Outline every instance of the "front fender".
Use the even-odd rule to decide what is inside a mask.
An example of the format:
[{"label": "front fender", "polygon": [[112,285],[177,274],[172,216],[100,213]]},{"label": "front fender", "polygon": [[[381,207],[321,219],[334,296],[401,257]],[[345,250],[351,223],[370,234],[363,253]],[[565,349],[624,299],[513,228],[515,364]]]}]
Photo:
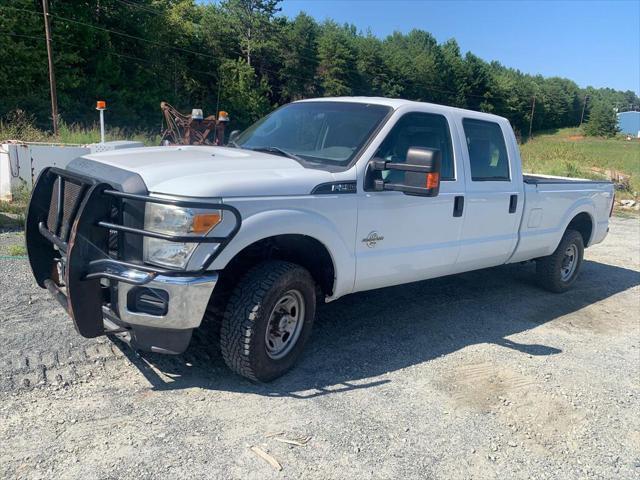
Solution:
[{"label": "front fender", "polygon": [[335,299],[352,291],[355,277],[355,259],[353,249],[353,239],[345,238],[331,221],[325,217],[315,212],[301,209],[276,209],[256,213],[243,219],[242,227],[231,243],[222,251],[209,268],[213,270],[223,270],[234,257],[245,248],[258,241],[278,235],[293,234],[305,235],[314,238],[326,247],[332,259],[335,275],[333,294],[331,299]]}]

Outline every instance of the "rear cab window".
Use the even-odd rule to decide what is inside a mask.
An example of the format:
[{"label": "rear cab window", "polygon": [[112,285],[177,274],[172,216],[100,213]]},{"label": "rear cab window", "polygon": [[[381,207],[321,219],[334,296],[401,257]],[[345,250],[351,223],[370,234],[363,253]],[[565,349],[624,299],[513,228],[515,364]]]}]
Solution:
[{"label": "rear cab window", "polygon": [[467,118],[462,121],[468,151],[472,181],[510,181],[510,174],[509,159],[502,129],[498,123],[487,121]]},{"label": "rear cab window", "polygon": [[[436,149],[440,150],[442,163],[441,174],[441,181],[455,180],[454,160],[451,136],[447,119],[443,115],[423,112],[412,112],[404,115],[398,120],[380,146],[375,156],[382,159],[396,163],[405,163],[408,150],[413,147]],[[384,171],[381,176],[388,181],[402,181],[403,172],[395,171]],[[397,179],[391,178],[398,175]]]}]

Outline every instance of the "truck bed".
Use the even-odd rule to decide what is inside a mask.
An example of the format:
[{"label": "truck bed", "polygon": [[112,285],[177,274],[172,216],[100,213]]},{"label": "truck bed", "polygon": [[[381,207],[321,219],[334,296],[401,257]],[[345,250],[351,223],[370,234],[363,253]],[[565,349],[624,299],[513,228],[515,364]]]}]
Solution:
[{"label": "truck bed", "polygon": [[584,240],[585,246],[600,242],[607,235],[608,219],[613,197],[613,184],[609,181],[595,181],[586,179],[524,174],[523,178],[525,195],[523,217],[520,225],[518,245],[509,262],[523,261],[550,255],[558,245],[569,223],[580,211],[587,215],[592,225],[589,232],[589,238]]},{"label": "truck bed", "polygon": [[605,180],[594,180],[578,178],[561,177],[529,174],[523,174],[523,179],[524,183],[529,184],[537,185],[542,184],[561,184],[565,183],[576,184],[582,184],[586,183],[597,184],[608,184],[612,182]]}]

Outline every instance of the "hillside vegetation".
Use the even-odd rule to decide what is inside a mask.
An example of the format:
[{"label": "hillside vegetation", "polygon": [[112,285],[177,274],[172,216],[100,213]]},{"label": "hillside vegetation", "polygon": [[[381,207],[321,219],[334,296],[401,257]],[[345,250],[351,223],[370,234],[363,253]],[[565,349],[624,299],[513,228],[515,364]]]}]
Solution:
[{"label": "hillside vegetation", "polygon": [[[369,95],[412,99],[495,113],[508,118],[520,136],[528,135],[534,97],[533,131],[578,125],[586,101],[585,120],[598,105],[612,113],[614,105],[631,109],[640,104],[635,92],[580,87],[570,79],[527,74],[461,50],[455,39],[439,43],[431,33],[418,29],[381,38],[329,20],[320,23],[303,13],[291,19],[280,15],[279,0],[222,0],[214,3],[195,0],[58,0],[50,2],[52,38],[60,115],[69,124],[92,125],[97,117],[93,107],[98,99],[108,101],[108,124],[132,131],[159,131],[161,116],[159,105],[164,100],[186,112],[199,107],[208,115],[219,108],[231,113],[231,129],[242,129],[278,105],[302,98],[319,96]],[[0,5],[0,118],[18,108],[34,116],[37,126],[50,129],[51,117],[41,2],[32,0],[4,0]]]},{"label": "hillside vegetation", "polygon": [[603,170],[614,170],[630,176],[630,187],[628,191],[618,193],[622,196],[637,196],[640,191],[640,142],[636,139],[628,141],[622,136],[611,138],[585,137],[582,131],[577,128],[567,128],[551,133],[540,133],[520,147],[523,163],[523,167],[526,172],[575,177],[590,178],[596,179],[603,178]]}]

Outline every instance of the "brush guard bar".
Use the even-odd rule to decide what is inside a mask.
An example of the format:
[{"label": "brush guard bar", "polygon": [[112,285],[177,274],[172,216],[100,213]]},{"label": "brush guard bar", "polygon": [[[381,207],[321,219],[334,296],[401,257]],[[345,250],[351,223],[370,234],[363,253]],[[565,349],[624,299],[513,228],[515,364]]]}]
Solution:
[{"label": "brush guard bar", "polygon": [[[79,333],[90,338],[105,334],[103,317],[105,307],[114,316],[111,289],[101,284],[102,278],[135,285],[144,285],[159,275],[192,277],[202,275],[239,231],[242,221],[239,211],[235,207],[225,204],[156,197],[119,191],[108,183],[67,170],[51,167],[43,170],[33,190],[28,210],[25,230],[26,242],[30,265],[38,285],[49,290],[70,315]],[[170,235],[142,229],[145,203],[155,203],[188,208],[199,208],[225,211],[230,213],[234,221],[232,228],[226,236],[182,235]],[[142,237],[157,238],[172,242],[215,243],[219,246],[194,270],[180,270],[157,267],[142,263]],[[133,217],[125,212],[138,212]],[[132,259],[129,251],[137,252]],[[113,248],[114,239],[118,248]]]}]

